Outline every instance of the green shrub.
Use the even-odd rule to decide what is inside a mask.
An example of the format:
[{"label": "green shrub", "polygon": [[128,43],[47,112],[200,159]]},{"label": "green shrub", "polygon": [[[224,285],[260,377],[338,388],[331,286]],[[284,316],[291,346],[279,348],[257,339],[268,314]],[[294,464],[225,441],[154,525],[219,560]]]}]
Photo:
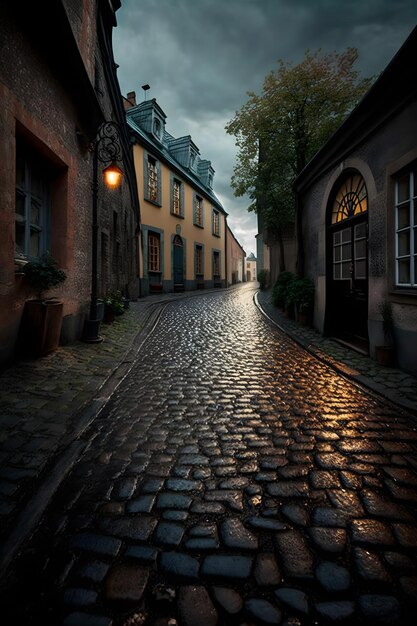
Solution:
[{"label": "green shrub", "polygon": [[114,292],[110,292],[104,299],[105,306],[116,314],[119,315],[124,312],[124,299],[121,291],[116,291]]},{"label": "green shrub", "polygon": [[257,279],[260,284],[260,289],[263,290],[266,288],[268,280],[268,271],[264,269],[263,269],[259,271],[257,275]]},{"label": "green shrub", "polygon": [[27,263],[24,267],[24,271],[28,283],[39,293],[39,299],[42,299],[42,292],[46,291],[60,284],[66,280],[66,275],[64,271],[59,268],[57,263],[50,253],[46,252],[38,259]]},{"label": "green shrub", "polygon": [[296,278],[291,285],[291,297],[294,304],[297,308],[298,312],[308,312],[312,311],[314,304],[314,298],[315,288],[313,280],[309,278]]},{"label": "green shrub", "polygon": [[283,308],[285,305],[286,295],[292,281],[294,280],[295,276],[292,272],[284,271],[280,273],[272,291],[272,303],[277,307]]}]

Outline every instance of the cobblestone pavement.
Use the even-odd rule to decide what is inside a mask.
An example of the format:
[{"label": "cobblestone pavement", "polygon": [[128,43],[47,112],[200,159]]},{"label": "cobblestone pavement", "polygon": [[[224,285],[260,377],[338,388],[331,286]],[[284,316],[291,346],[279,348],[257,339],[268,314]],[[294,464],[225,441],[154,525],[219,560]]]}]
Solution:
[{"label": "cobblestone pavement", "polygon": [[303,327],[296,321],[285,316],[283,311],[272,305],[270,291],[259,291],[256,296],[256,300],[262,311],[269,317],[285,332],[313,354],[334,367],[352,379],[368,387],[417,415],[417,378],[399,369],[382,366],[368,356],[357,352],[328,337],[324,337],[317,331],[310,327]]},{"label": "cobblestone pavement", "polygon": [[36,532],[10,570],[1,592],[3,614],[8,610],[11,624],[122,626],[144,624],[154,626],[190,626],[286,624],[412,624],[417,602],[417,427],[411,415],[365,390],[307,352],[269,323],[254,305],[250,286],[240,289],[169,303],[141,349],[139,358],[90,428],[80,433],[86,447],[82,457],[62,483]]}]

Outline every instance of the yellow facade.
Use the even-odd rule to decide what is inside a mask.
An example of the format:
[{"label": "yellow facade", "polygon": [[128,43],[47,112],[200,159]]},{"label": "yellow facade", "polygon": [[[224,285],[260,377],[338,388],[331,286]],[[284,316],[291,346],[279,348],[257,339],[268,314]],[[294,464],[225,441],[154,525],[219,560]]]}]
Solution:
[{"label": "yellow facade", "polygon": [[[220,278],[223,287],[226,277],[226,252],[225,248],[226,216],[204,193],[201,187],[193,186],[181,172],[176,170],[160,158],[158,154],[136,142],[134,146],[134,157],[141,211],[141,227],[142,231],[140,251],[140,275],[144,296],[148,290],[157,290],[148,287],[151,283],[149,273],[147,260],[148,248],[146,238],[149,232],[159,233],[161,238],[161,270],[160,275],[163,291],[172,291],[174,287],[173,254],[173,238],[178,234],[184,243],[184,289],[192,289],[204,285],[210,287],[215,286],[213,278],[213,252],[219,252]],[[149,154],[159,162],[160,192],[160,201],[158,205],[145,197],[146,179],[145,164]],[[172,176],[181,182],[183,197],[182,216],[171,214],[172,195],[171,182]],[[194,224],[193,204],[195,193],[203,199],[203,228]],[[203,246],[203,278],[196,279],[195,245]],[[220,237],[213,234],[212,216],[213,210],[217,211],[220,221]],[[153,287],[158,283],[155,279]]]}]

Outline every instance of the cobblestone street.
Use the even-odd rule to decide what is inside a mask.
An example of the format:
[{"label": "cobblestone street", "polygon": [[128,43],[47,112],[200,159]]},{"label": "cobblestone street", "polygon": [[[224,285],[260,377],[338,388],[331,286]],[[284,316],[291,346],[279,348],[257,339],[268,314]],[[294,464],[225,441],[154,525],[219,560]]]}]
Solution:
[{"label": "cobblestone street", "polygon": [[20,553],[2,587],[1,601],[10,625],[121,626],[167,626],[359,624],[411,625],[417,609],[417,429],[415,417],[339,374],[307,352],[269,322],[254,304],[252,285],[180,300],[168,304],[140,349],[138,359],[96,420],[81,436],[88,447],[62,483],[33,536]]}]

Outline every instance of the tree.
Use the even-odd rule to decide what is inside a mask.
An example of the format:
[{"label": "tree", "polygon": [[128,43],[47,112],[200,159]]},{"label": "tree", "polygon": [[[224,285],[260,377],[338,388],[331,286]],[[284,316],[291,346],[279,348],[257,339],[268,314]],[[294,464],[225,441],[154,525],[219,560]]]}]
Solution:
[{"label": "tree", "polygon": [[235,137],[238,153],[231,184],[237,197],[247,194],[252,201],[247,210],[261,213],[265,227],[277,239],[280,249],[280,271],[286,270],[282,237],[285,227],[294,221],[295,205],[293,182],[308,162],[340,125],[362,96],[370,87],[372,79],[360,79],[354,65],[358,56],[356,48],[349,48],[343,53],[322,54],[320,49],[314,53],[307,50],[303,61],[295,66],[278,59],[278,68],[266,75],[261,96],[248,92],[249,99],[226,126],[227,133]]}]

